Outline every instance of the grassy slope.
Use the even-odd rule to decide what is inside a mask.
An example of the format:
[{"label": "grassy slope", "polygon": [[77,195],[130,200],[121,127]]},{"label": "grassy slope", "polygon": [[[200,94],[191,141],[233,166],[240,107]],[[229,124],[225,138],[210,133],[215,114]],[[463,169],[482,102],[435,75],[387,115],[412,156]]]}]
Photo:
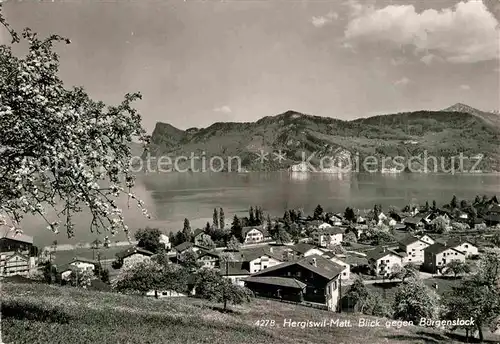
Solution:
[{"label": "grassy slope", "polygon": [[233,307],[234,313],[225,314],[212,310],[211,306],[204,301],[193,299],[171,299],[155,300],[109,293],[103,293],[43,285],[29,285],[4,283],[2,290],[2,325],[5,343],[110,343],[167,343],[174,344],[229,343],[270,344],[293,343],[430,343],[454,343],[436,332],[416,327],[396,328],[342,328],[338,327],[314,328],[259,328],[254,325],[258,319],[273,319],[280,325],[285,318],[297,321],[332,319],[351,319],[353,323],[357,323],[358,316],[328,312],[269,301],[257,300],[248,306]]}]

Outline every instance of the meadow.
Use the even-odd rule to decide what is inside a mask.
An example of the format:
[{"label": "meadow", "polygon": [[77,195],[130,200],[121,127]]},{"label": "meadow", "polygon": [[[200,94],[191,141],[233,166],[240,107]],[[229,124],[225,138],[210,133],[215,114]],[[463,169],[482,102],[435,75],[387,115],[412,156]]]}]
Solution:
[{"label": "meadow", "polygon": [[[240,306],[231,306],[231,312],[224,313],[219,310],[219,306],[194,298],[155,299],[39,284],[23,284],[7,282],[3,284],[1,293],[3,338],[5,343],[107,343],[140,343],[199,344],[206,343],[267,344],[295,343],[299,344],[364,343],[459,343],[437,331],[416,327],[388,328],[384,326],[386,320],[381,319],[381,327],[357,327],[359,315],[329,312],[273,301],[255,299],[251,304]],[[283,327],[284,318],[296,321],[320,321],[327,319],[351,320],[353,327],[329,327],[315,328]],[[274,320],[276,326],[259,326],[255,325],[259,320],[261,325],[263,320]],[[363,318],[376,319],[364,315]]]}]

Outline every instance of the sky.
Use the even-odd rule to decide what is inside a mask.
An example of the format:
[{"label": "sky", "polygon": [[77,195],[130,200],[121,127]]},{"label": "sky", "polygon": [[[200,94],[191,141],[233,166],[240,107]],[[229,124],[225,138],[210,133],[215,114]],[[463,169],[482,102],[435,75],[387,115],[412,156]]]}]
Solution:
[{"label": "sky", "polygon": [[[260,0],[206,1],[182,0],[160,1],[99,1],[95,0],[63,1],[52,0],[26,1],[3,1],[4,16],[17,31],[28,26],[42,36],[56,33],[71,39],[72,44],[56,46],[61,58],[61,77],[68,86],[82,85],[94,99],[116,105],[127,92],[140,91],[144,98],[135,105],[143,117],[145,127],[150,133],[158,121],[167,122],[179,128],[204,127],[218,121],[250,121],[291,110],[313,115],[332,117],[346,120],[374,115],[424,109],[439,110],[460,102],[485,110],[500,109],[499,39],[500,4],[497,0],[471,1],[441,0],[397,0],[266,1]],[[0,34],[0,43],[9,43],[4,29]]]}]

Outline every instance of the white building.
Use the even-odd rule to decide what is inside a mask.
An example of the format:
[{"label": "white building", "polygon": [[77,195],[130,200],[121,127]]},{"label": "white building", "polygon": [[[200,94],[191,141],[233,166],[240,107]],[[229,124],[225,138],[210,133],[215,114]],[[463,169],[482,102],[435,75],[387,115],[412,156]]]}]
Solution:
[{"label": "white building", "polygon": [[401,267],[403,264],[403,255],[387,249],[385,248],[379,248],[372,251],[368,252],[367,257],[369,266],[372,271],[375,275],[380,276],[384,275],[387,276],[394,272],[397,266]]},{"label": "white building", "polygon": [[432,273],[436,273],[440,271],[450,262],[456,260],[460,261],[465,262],[465,254],[449,246],[440,243],[436,243],[425,249],[424,266],[427,271]]},{"label": "white building", "polygon": [[268,239],[269,239],[269,236],[266,229],[262,227],[244,227],[242,230],[242,234],[244,242],[244,244],[251,244],[263,242]]},{"label": "white building", "polygon": [[162,243],[164,245],[166,250],[170,250],[171,248],[171,244],[169,236],[165,235],[166,234],[161,234],[160,237],[160,243]]},{"label": "white building", "polygon": [[424,262],[424,252],[425,248],[429,247],[431,244],[425,241],[424,241],[417,237],[412,236],[408,236],[399,242],[399,249],[406,254],[403,258],[403,264],[409,263],[413,263],[420,264]]},{"label": "white building", "polygon": [[346,231],[340,227],[331,227],[329,228],[319,229],[312,234],[313,243],[321,247],[326,247],[338,245],[342,243],[343,239],[343,235]]},{"label": "white building", "polygon": [[478,255],[479,252],[477,247],[469,242],[461,240],[461,238],[454,238],[447,241],[446,245],[456,250],[464,253],[466,258],[469,258],[473,256]]}]

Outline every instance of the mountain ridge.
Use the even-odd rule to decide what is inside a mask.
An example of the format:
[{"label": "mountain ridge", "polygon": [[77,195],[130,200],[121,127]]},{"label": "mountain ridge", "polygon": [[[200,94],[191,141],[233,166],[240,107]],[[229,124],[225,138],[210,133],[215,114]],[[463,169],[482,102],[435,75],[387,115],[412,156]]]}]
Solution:
[{"label": "mountain ridge", "polygon": [[[310,115],[291,110],[272,116],[263,117],[254,122],[217,122],[205,128],[193,128],[182,130],[162,122],[157,122],[151,138],[150,151],[152,156],[170,155],[174,156],[205,153],[207,157],[216,156],[224,157],[237,156],[241,158],[243,167],[252,170],[274,170],[286,168],[302,160],[304,154],[315,154],[315,159],[334,154],[359,154],[363,156],[411,156],[426,151],[440,157],[451,157],[462,153],[471,156],[485,155],[486,159],[482,167],[488,170],[499,171],[500,116],[490,113],[481,111],[464,104],[458,103],[441,111],[417,111],[375,116],[346,121],[334,118]],[[264,166],[256,166],[255,157],[259,152],[275,152],[279,150],[285,152],[287,158],[283,165],[268,161]],[[318,162],[312,159],[313,164]]]}]

